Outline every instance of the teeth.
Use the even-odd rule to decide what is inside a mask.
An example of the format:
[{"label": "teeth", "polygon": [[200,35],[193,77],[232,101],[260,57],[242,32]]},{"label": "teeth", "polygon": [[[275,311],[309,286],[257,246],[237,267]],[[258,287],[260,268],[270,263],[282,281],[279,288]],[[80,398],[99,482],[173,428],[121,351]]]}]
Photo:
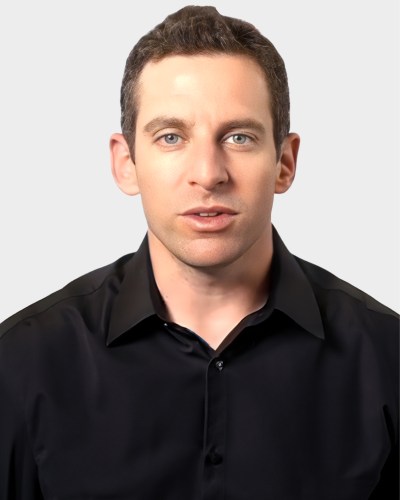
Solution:
[{"label": "teeth", "polygon": [[213,217],[219,214],[217,213],[219,212],[215,212],[211,213],[199,213],[198,215],[202,217]]}]

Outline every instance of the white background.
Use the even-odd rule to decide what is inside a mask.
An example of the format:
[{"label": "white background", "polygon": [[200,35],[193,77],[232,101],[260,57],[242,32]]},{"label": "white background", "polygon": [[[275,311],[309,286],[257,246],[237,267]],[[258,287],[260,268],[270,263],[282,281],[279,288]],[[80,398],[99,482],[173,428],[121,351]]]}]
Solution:
[{"label": "white background", "polygon": [[[147,230],[139,199],[123,196],[114,184],[109,169],[108,140],[111,133],[119,130],[119,88],[126,57],[138,38],[170,13],[185,5],[185,1],[67,0],[25,0],[0,4],[0,296],[0,320],[84,273],[113,261],[123,254],[135,251]],[[276,199],[273,221],[292,252],[327,269],[365,291],[392,308],[399,310],[399,87],[399,15],[396,0],[341,0],[333,2],[314,0],[236,1],[219,0],[212,2],[222,14],[243,18],[255,24],[276,46],[285,60],[291,89],[292,111],[292,130],[300,133],[302,140],[296,181],[290,192]]]}]

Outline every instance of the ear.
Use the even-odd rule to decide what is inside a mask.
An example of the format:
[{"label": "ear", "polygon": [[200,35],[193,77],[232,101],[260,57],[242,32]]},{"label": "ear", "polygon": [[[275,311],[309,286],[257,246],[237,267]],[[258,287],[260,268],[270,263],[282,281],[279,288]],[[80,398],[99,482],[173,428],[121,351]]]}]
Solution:
[{"label": "ear", "polygon": [[298,134],[294,133],[290,133],[285,138],[282,144],[280,158],[277,165],[278,167],[277,175],[275,185],[275,193],[279,194],[287,191],[292,184],[295,176],[296,170],[297,156],[300,144],[300,138]]},{"label": "ear", "polygon": [[110,139],[110,149],[112,173],[115,181],[119,188],[126,194],[131,195],[135,195],[139,193],[139,189],[137,181],[136,170],[135,165],[131,157],[128,145],[122,133],[114,133]]}]

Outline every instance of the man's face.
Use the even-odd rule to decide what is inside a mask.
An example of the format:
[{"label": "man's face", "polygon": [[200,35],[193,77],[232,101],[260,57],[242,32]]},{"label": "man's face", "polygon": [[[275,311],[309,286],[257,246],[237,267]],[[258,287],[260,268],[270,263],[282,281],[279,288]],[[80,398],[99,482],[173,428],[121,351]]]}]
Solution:
[{"label": "man's face", "polygon": [[134,165],[137,186],[140,193],[148,225],[150,246],[191,267],[214,268],[228,265],[244,256],[256,247],[264,248],[268,241],[274,192],[282,192],[288,188],[293,177],[281,184],[282,162],[278,160],[273,138],[273,126],[268,88],[263,73],[257,64],[245,56],[219,55],[200,55],[196,56],[169,56],[158,62],[150,62],[144,68],[140,77]]}]

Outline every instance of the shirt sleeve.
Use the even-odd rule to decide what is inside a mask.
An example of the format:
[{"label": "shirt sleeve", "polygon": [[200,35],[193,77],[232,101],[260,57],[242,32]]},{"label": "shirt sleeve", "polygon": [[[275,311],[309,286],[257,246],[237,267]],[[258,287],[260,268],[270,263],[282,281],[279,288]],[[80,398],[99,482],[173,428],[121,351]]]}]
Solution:
[{"label": "shirt sleeve", "polygon": [[[12,384],[8,384],[4,371],[4,365],[0,351],[0,500],[44,500],[39,484],[37,467],[35,462],[30,444],[22,408],[17,403],[16,395],[12,393]],[[11,374],[8,374],[8,382],[12,378]]]},{"label": "shirt sleeve", "polygon": [[369,500],[399,500],[399,446],[397,441],[397,445],[392,450],[381,472],[380,480],[373,492],[370,496]]}]

